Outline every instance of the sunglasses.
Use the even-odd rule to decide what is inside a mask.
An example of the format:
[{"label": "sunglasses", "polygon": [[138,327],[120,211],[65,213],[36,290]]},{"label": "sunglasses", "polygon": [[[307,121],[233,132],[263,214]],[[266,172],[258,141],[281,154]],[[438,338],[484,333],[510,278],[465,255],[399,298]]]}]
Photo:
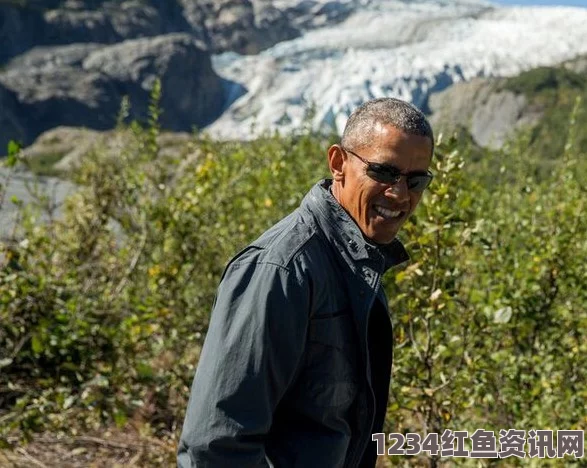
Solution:
[{"label": "sunglasses", "polygon": [[388,164],[371,162],[366,160],[356,153],[341,146],[342,150],[351,154],[356,157],[367,166],[366,174],[374,180],[381,183],[392,185],[398,184],[402,176],[406,176],[408,190],[415,192],[423,192],[430,184],[433,178],[433,174],[429,171],[423,172],[412,172],[407,174],[403,174],[400,169]]}]

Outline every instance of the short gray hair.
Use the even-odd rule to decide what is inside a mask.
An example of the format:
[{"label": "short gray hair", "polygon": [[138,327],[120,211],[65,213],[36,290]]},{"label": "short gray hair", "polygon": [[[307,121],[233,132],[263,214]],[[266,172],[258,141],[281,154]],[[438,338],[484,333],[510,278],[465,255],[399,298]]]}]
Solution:
[{"label": "short gray hair", "polygon": [[347,122],[341,140],[341,144],[344,148],[357,149],[368,146],[371,142],[376,123],[393,126],[407,133],[427,137],[431,140],[432,149],[434,145],[434,138],[432,129],[424,114],[417,108],[408,102],[395,98],[387,97],[374,99],[364,103],[352,113]]}]

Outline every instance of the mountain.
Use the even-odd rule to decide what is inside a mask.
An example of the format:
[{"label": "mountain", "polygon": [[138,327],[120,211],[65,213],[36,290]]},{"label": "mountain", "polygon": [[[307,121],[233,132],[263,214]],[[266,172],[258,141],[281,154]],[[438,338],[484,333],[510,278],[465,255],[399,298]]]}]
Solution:
[{"label": "mountain", "polygon": [[[499,147],[517,131],[529,125],[533,126],[522,140],[525,151],[535,156],[535,166],[546,175],[560,163],[560,157],[566,151],[572,135],[573,145],[581,151],[587,151],[587,133],[580,131],[587,126],[587,56],[581,56],[556,67],[541,67],[529,70],[512,77],[476,78],[468,82],[458,83],[430,97],[431,118],[436,134],[457,132],[461,140],[471,150],[466,156],[470,164],[482,163],[488,152],[478,146]],[[40,189],[59,205],[67,194],[75,189],[66,179],[74,166],[96,150],[116,158],[132,136],[131,129],[102,132],[79,128],[57,127],[44,133],[22,152],[28,170],[19,165],[14,175],[0,167],[0,177],[7,181],[5,201],[14,195],[28,204],[32,199],[26,188],[36,180],[31,171],[42,176]],[[193,145],[194,135],[189,133],[163,132],[158,137],[161,158],[179,158],[184,166],[201,154]],[[19,206],[5,202],[0,210],[7,221],[0,226],[0,238],[11,233]],[[582,98],[583,106],[576,108],[577,98]],[[45,177],[49,175],[56,175],[62,178]],[[571,117],[576,124],[570,125]]]},{"label": "mountain", "polygon": [[0,92],[0,106],[9,117],[7,123],[16,127],[11,133],[14,138],[29,144],[40,133],[60,125],[83,126],[101,130],[111,129],[115,125],[123,97],[127,97],[131,104],[130,118],[147,121],[150,90],[158,78],[165,91],[160,101],[162,111],[161,124],[166,128],[177,131],[190,130],[194,125],[203,126],[215,119],[223,111],[225,82],[212,70],[209,55],[198,41],[186,33],[128,40],[114,45],[82,44],[36,48],[14,59],[6,70],[0,74],[0,91],[4,88],[5,97]]},{"label": "mountain", "polygon": [[0,0],[0,135],[0,149],[12,138],[29,145],[41,132],[63,125],[76,125],[105,130],[114,126],[123,95],[130,97],[130,119],[145,120],[150,90],[156,78],[161,77],[164,94],[161,103],[163,113],[162,124],[168,130],[189,131],[195,126],[202,128],[218,117],[230,102],[242,94],[242,87],[217,75],[210,66],[210,54],[226,51],[254,54],[281,41],[299,36],[305,31],[344,20],[356,5],[352,0],[329,1],[321,0],[305,0],[301,2],[285,0],[50,0]]},{"label": "mountain", "polygon": [[[536,67],[556,64],[587,52],[587,9],[564,7],[502,7],[480,0],[59,0],[19,2],[15,0],[0,0],[0,73],[0,149],[13,137],[28,145],[43,132],[62,125],[74,125],[103,130],[113,127],[122,96],[130,96],[132,118],[145,120],[149,91],[157,75],[163,79],[163,128],[189,132],[195,125],[220,138],[249,138],[266,129],[289,131],[304,124],[341,132],[348,115],[361,101],[380,96],[395,96],[410,100],[437,120],[460,100],[456,94],[444,101],[434,96],[457,83],[471,83],[461,100],[465,106],[473,95],[487,97],[486,115],[474,120],[481,129],[493,127],[487,123],[503,103],[513,114],[526,111],[521,98],[505,94],[497,97],[477,80],[490,77],[509,77]],[[496,136],[479,133],[481,143],[503,140],[499,128]],[[503,128],[524,123],[525,116],[502,122]]]},{"label": "mountain", "polygon": [[461,1],[413,1],[374,0],[364,2],[342,23],[310,31],[299,38],[280,43],[252,57],[225,52],[212,58],[217,74],[242,85],[247,91],[228,108],[208,129],[213,135],[232,138],[248,138],[254,133],[250,130],[277,129],[289,130],[300,126],[307,117],[307,110],[313,105],[314,115],[310,118],[313,128],[333,128],[341,132],[347,116],[360,103],[370,98],[385,96],[401,97],[430,112],[429,96],[454,84],[484,77],[512,76],[535,67],[555,64],[587,52],[587,9],[564,7],[497,7],[485,2]]},{"label": "mountain", "polygon": [[[476,78],[468,82],[458,83],[430,96],[429,107],[432,114],[430,120],[436,132],[450,133],[464,129],[469,133],[475,143],[483,147],[499,148],[518,131],[532,127],[535,140],[543,129],[550,128],[555,134],[558,127],[563,134],[577,97],[587,98],[587,56],[580,56],[554,67],[540,67],[524,71],[513,77]],[[552,156],[556,158],[562,148],[553,148]],[[544,142],[550,138],[542,138]]]},{"label": "mountain", "polygon": [[226,51],[254,54],[278,42],[300,36],[304,31],[327,24],[332,24],[345,18],[357,4],[352,0],[190,0],[0,0],[0,64],[37,46],[62,45],[76,43],[88,43],[111,44],[127,40],[173,33],[187,33],[204,44],[209,51],[215,53]]}]

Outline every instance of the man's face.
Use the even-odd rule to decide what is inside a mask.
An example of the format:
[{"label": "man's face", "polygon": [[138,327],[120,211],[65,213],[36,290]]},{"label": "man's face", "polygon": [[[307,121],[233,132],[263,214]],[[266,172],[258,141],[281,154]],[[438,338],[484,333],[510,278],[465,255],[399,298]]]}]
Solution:
[{"label": "man's face", "polygon": [[[333,193],[346,211],[351,215],[366,237],[379,244],[386,244],[392,242],[400,228],[415,209],[423,194],[408,190],[405,175],[394,185],[379,182],[366,175],[367,165],[357,157],[335,145],[329,151],[329,159],[334,178]],[[356,149],[356,153],[367,161],[392,165],[399,169],[402,173],[425,172],[431,163],[432,144],[429,138],[406,133],[393,126],[376,124],[373,140],[369,146]]]}]

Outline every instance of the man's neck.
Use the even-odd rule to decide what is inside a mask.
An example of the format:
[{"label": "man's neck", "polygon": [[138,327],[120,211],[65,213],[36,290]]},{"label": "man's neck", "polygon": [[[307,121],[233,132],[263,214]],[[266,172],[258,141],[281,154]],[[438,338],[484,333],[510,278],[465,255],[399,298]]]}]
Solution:
[{"label": "man's neck", "polygon": [[333,196],[339,203],[342,206],[339,195],[339,188],[338,184],[334,181],[333,182],[329,188],[330,191]]}]

